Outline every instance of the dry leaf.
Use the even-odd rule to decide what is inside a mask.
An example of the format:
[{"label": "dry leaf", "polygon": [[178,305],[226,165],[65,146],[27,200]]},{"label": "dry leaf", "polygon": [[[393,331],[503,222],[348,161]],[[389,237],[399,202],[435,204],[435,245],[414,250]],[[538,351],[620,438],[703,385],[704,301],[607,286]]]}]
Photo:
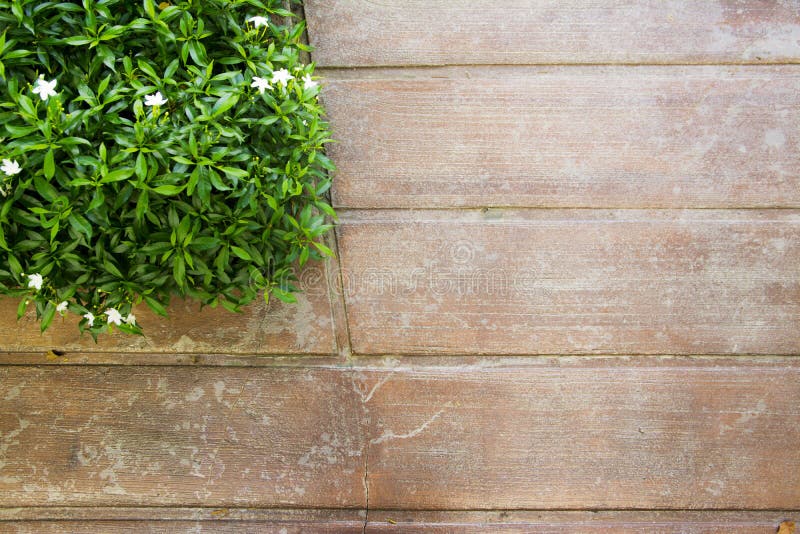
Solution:
[{"label": "dry leaf", "polygon": [[795,523],[792,521],[783,521],[779,526],[777,534],[795,534]]},{"label": "dry leaf", "polygon": [[68,359],[58,352],[52,350],[48,350],[45,356],[48,361],[55,362],[63,363],[68,361]]}]

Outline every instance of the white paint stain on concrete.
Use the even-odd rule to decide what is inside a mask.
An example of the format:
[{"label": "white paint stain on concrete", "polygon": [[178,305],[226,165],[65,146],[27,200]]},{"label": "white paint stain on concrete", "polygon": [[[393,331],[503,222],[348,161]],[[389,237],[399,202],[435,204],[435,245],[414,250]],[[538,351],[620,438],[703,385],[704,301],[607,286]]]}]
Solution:
[{"label": "white paint stain on concrete", "polygon": [[769,148],[780,149],[785,145],[786,139],[785,135],[782,130],[776,129],[767,130],[764,136],[764,144]]}]

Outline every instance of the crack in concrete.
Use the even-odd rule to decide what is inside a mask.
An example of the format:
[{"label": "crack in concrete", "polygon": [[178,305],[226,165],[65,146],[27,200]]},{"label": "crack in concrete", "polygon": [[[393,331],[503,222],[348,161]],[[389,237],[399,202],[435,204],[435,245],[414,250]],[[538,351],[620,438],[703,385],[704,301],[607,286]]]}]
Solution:
[{"label": "crack in concrete", "polygon": [[382,386],[388,382],[395,373],[397,371],[392,371],[382,378],[367,392],[359,387],[355,380],[353,380],[353,385],[356,392],[360,397],[363,405],[370,401],[375,394]]},{"label": "crack in concrete", "polygon": [[441,409],[429,419],[415,429],[405,434],[396,434],[391,430],[385,431],[380,437],[370,440],[369,444],[379,444],[392,439],[408,439],[416,436],[423,432],[429,426],[444,413],[445,409]]},{"label": "crack in concrete", "polygon": [[368,479],[369,475],[369,449],[370,445],[367,443],[365,448],[364,469],[364,477],[363,481],[365,493],[365,513],[364,522],[362,530],[362,534],[366,534],[366,530],[368,525],[369,519],[370,504],[369,503],[369,483]]}]

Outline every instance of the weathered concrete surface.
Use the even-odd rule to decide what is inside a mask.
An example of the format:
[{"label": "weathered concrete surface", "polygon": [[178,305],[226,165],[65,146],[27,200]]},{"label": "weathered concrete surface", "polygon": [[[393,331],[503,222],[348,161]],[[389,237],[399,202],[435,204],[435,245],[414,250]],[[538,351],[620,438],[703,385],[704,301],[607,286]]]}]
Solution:
[{"label": "weathered concrete surface", "polygon": [[476,64],[592,64],[749,63],[796,62],[800,56],[800,12],[794,0],[704,0],[512,0],[476,2],[472,0],[399,0],[378,2],[367,0],[305,0],[311,44],[315,46],[314,59],[323,66],[385,66]]}]

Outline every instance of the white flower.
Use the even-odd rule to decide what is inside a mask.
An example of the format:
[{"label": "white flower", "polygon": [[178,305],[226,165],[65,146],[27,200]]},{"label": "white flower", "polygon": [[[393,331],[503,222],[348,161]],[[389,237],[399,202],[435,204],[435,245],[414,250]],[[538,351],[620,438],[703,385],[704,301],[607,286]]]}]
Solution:
[{"label": "white flower", "polygon": [[155,94],[151,95],[145,95],[145,105],[150,106],[160,106],[168,103],[168,100],[164,98],[160,92],[156,92]]},{"label": "white flower", "polygon": [[8,176],[12,176],[17,174],[21,172],[22,168],[16,160],[2,159],[2,166],[0,169]]},{"label": "white flower", "polygon": [[57,83],[57,80],[45,81],[43,75],[41,75],[33,89],[33,93],[39,95],[42,101],[46,101],[50,96],[55,96],[56,94],[55,87]]},{"label": "white flower", "polygon": [[91,312],[88,312],[82,316],[87,319],[88,325],[90,327],[92,327],[94,323],[95,318],[93,314]]},{"label": "white flower", "polygon": [[105,310],[104,314],[107,315],[107,323],[109,324],[113,323],[117,325],[121,325],[122,321],[122,317],[119,311],[113,308]]},{"label": "white flower", "polygon": [[281,69],[272,73],[271,83],[278,83],[284,85],[282,86],[287,86],[287,82],[295,78],[291,75],[287,69]]},{"label": "white flower", "polygon": [[28,288],[33,288],[37,290],[37,291],[41,290],[43,283],[43,278],[41,274],[33,274],[28,276]]},{"label": "white flower", "polygon": [[306,90],[310,90],[315,88],[320,84],[312,79],[310,74],[306,74],[302,79],[304,83],[304,87]]},{"label": "white flower", "polygon": [[261,26],[267,26],[269,22],[269,18],[262,16],[257,16],[246,19],[250,23],[257,28]]},{"label": "white flower", "polygon": [[263,94],[266,89],[270,89],[272,88],[269,82],[269,80],[262,78],[254,76],[252,79],[251,87],[258,89],[260,94]]},{"label": "white flower", "polygon": [[63,301],[57,305],[56,310],[58,313],[62,313],[66,311],[67,311],[69,303],[67,301]]},{"label": "white flower", "polygon": [[129,325],[135,326],[136,322],[136,316],[132,313],[131,313],[126,317],[124,318],[124,322]]}]

